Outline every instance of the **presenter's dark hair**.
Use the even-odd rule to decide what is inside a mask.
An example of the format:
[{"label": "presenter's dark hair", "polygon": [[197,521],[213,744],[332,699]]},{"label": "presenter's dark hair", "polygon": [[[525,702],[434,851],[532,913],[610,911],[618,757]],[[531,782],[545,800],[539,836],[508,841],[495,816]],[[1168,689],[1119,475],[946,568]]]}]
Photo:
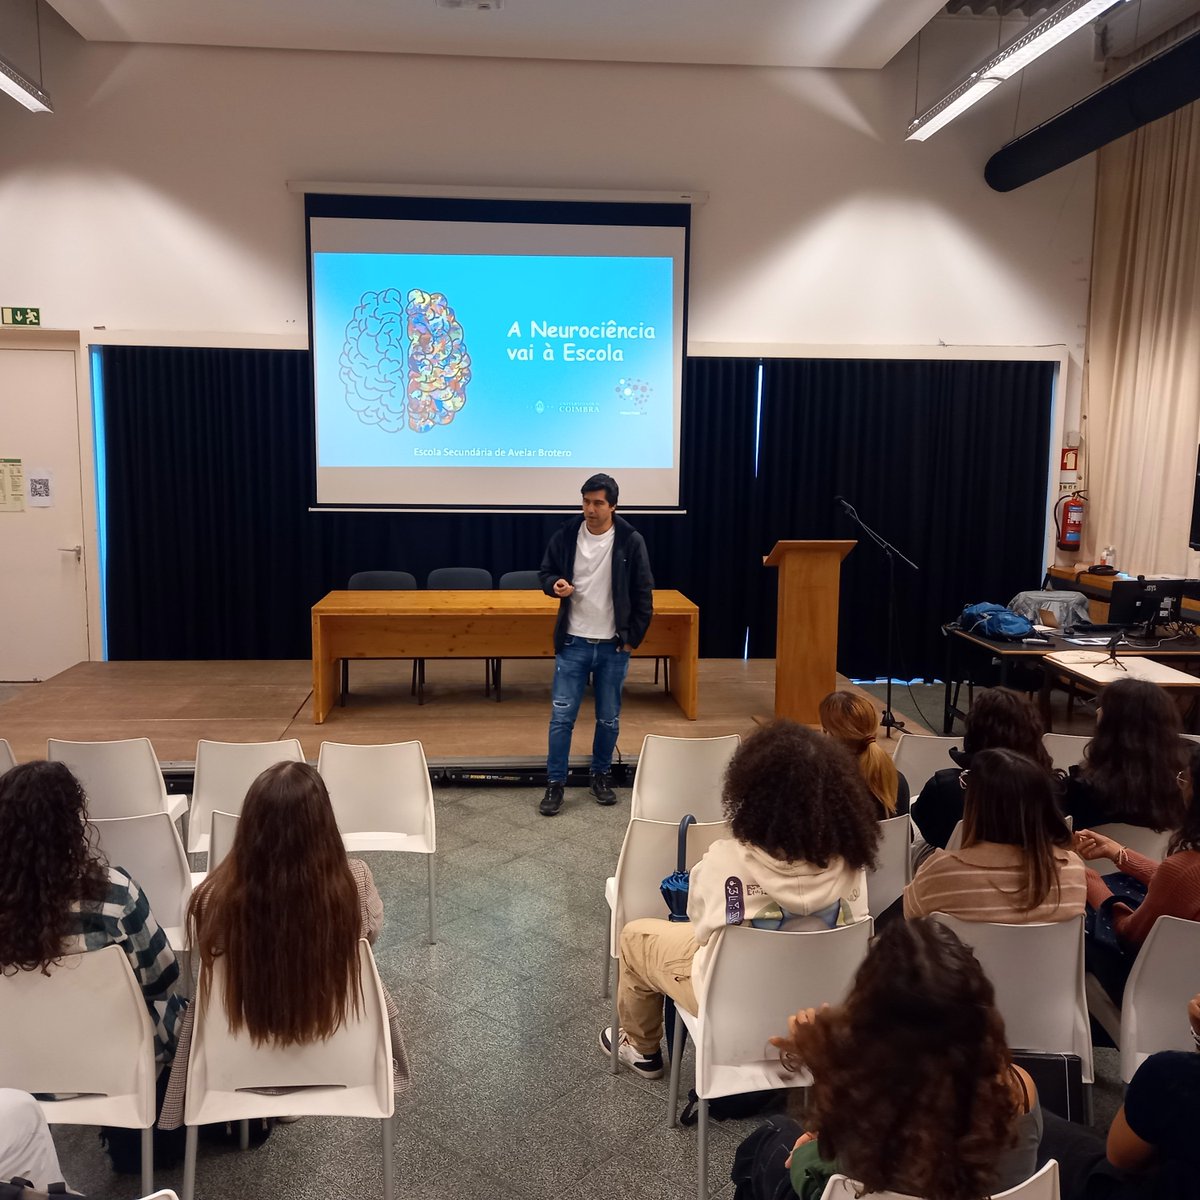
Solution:
[{"label": "presenter's dark hair", "polygon": [[107,894],[108,874],[105,862],[91,843],[95,832],[86,822],[86,798],[82,787],[65,764],[57,762],[37,761],[16,765],[0,776],[0,972],[46,969],[62,955],[66,939],[76,926],[72,911],[79,902],[100,902]]},{"label": "presenter's dark hair", "polygon": [[612,508],[617,506],[619,495],[619,488],[617,482],[610,475],[603,473],[598,473],[587,479],[581,488],[581,496],[592,492],[603,491],[607,502]]},{"label": "presenter's dark hair", "polygon": [[806,862],[822,868],[838,857],[853,869],[874,867],[880,833],[875,802],[852,756],[836,740],[782,718],[768,724],[747,738],[731,759],[724,779],[723,808],[735,838],[786,862]]}]

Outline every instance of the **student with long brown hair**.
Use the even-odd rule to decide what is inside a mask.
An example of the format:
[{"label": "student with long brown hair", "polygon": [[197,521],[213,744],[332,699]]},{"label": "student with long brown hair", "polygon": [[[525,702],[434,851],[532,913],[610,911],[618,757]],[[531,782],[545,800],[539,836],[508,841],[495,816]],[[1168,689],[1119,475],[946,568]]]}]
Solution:
[{"label": "student with long brown hair", "polygon": [[876,735],[879,724],[879,716],[870,700],[858,693],[840,690],[828,694],[820,703],[819,718],[824,731],[840,743],[853,755],[866,784],[881,810],[880,817],[884,819],[908,813],[910,796],[907,780],[895,767],[891,758],[877,742]]},{"label": "student with long brown hair", "polygon": [[1013,750],[991,749],[974,754],[971,767],[959,776],[965,798],[961,849],[935,851],[904,891],[904,913],[909,919],[941,912],[972,921],[1014,923],[1063,922],[1084,911],[1086,889],[1084,864],[1071,848],[1072,836],[1058,810],[1053,778],[1029,758]]},{"label": "student with long brown hair", "polygon": [[[301,1046],[327,1037],[360,1009],[358,942],[363,936],[373,943],[383,926],[383,907],[368,866],[346,855],[324,782],[314,768],[305,763],[281,762],[266,769],[248,789],[231,852],[196,889],[188,909],[189,934],[202,966],[210,968],[217,957],[224,959],[224,1003],[233,1031],[245,1030],[254,1042]],[[181,1124],[193,1011],[189,1010],[181,1031],[179,1050],[159,1125],[167,1130]],[[386,995],[391,1031],[396,1088],[407,1085],[407,1064],[395,1003]]]},{"label": "student with long brown hair", "polygon": [[843,1006],[801,1011],[789,1019],[789,1036],[771,1039],[789,1070],[811,1072],[804,1124],[777,1118],[755,1132],[739,1147],[734,1164],[735,1200],[773,1200],[786,1195],[819,1194],[824,1180],[836,1170],[861,1183],[866,1193],[889,1190],[933,1200],[978,1200],[1019,1183],[1034,1174],[1042,1128],[1041,1110],[1033,1080],[1012,1062],[991,984],[973,954],[947,927],[935,921],[892,922],[876,936]]}]

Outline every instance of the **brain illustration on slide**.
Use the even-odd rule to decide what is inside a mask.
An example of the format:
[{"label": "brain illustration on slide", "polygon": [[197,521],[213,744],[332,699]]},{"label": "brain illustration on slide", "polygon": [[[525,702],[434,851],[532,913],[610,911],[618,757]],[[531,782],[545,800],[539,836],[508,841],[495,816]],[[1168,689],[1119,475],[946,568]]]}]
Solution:
[{"label": "brain illustration on slide", "polygon": [[383,432],[398,433],[405,425],[421,435],[451,422],[466,403],[467,387],[471,379],[471,362],[462,327],[444,294],[413,288],[404,295],[398,288],[363,293],[347,326],[339,366],[347,403],[365,425],[378,425]]}]

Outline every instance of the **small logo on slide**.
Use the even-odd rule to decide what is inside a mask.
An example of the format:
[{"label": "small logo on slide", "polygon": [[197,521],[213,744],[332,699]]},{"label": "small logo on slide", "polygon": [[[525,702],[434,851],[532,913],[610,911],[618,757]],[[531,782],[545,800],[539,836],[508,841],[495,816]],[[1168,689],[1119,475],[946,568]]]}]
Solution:
[{"label": "small logo on slide", "polygon": [[644,380],[635,378],[621,378],[614,390],[623,406],[619,415],[646,416],[647,407],[654,390],[652,386]]},{"label": "small logo on slide", "polygon": [[543,401],[540,400],[535,403],[535,412],[541,415],[545,410],[545,406]]},{"label": "small logo on slide", "polygon": [[346,391],[347,403],[363,423],[378,425],[384,432],[399,432],[406,422],[413,431],[423,433],[451,422],[464,405],[472,373],[463,330],[444,294],[411,288],[406,297],[397,289],[363,293],[347,328],[338,371]]}]

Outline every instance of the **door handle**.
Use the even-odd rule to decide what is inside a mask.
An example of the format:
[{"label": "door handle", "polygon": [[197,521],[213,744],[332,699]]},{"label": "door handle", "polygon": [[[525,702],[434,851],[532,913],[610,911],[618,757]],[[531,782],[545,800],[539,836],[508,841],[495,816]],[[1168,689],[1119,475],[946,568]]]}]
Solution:
[{"label": "door handle", "polygon": [[77,544],[77,545],[65,547],[59,547],[58,549],[63,552],[73,553],[75,557],[76,562],[80,563],[82,559],[82,546]]}]

